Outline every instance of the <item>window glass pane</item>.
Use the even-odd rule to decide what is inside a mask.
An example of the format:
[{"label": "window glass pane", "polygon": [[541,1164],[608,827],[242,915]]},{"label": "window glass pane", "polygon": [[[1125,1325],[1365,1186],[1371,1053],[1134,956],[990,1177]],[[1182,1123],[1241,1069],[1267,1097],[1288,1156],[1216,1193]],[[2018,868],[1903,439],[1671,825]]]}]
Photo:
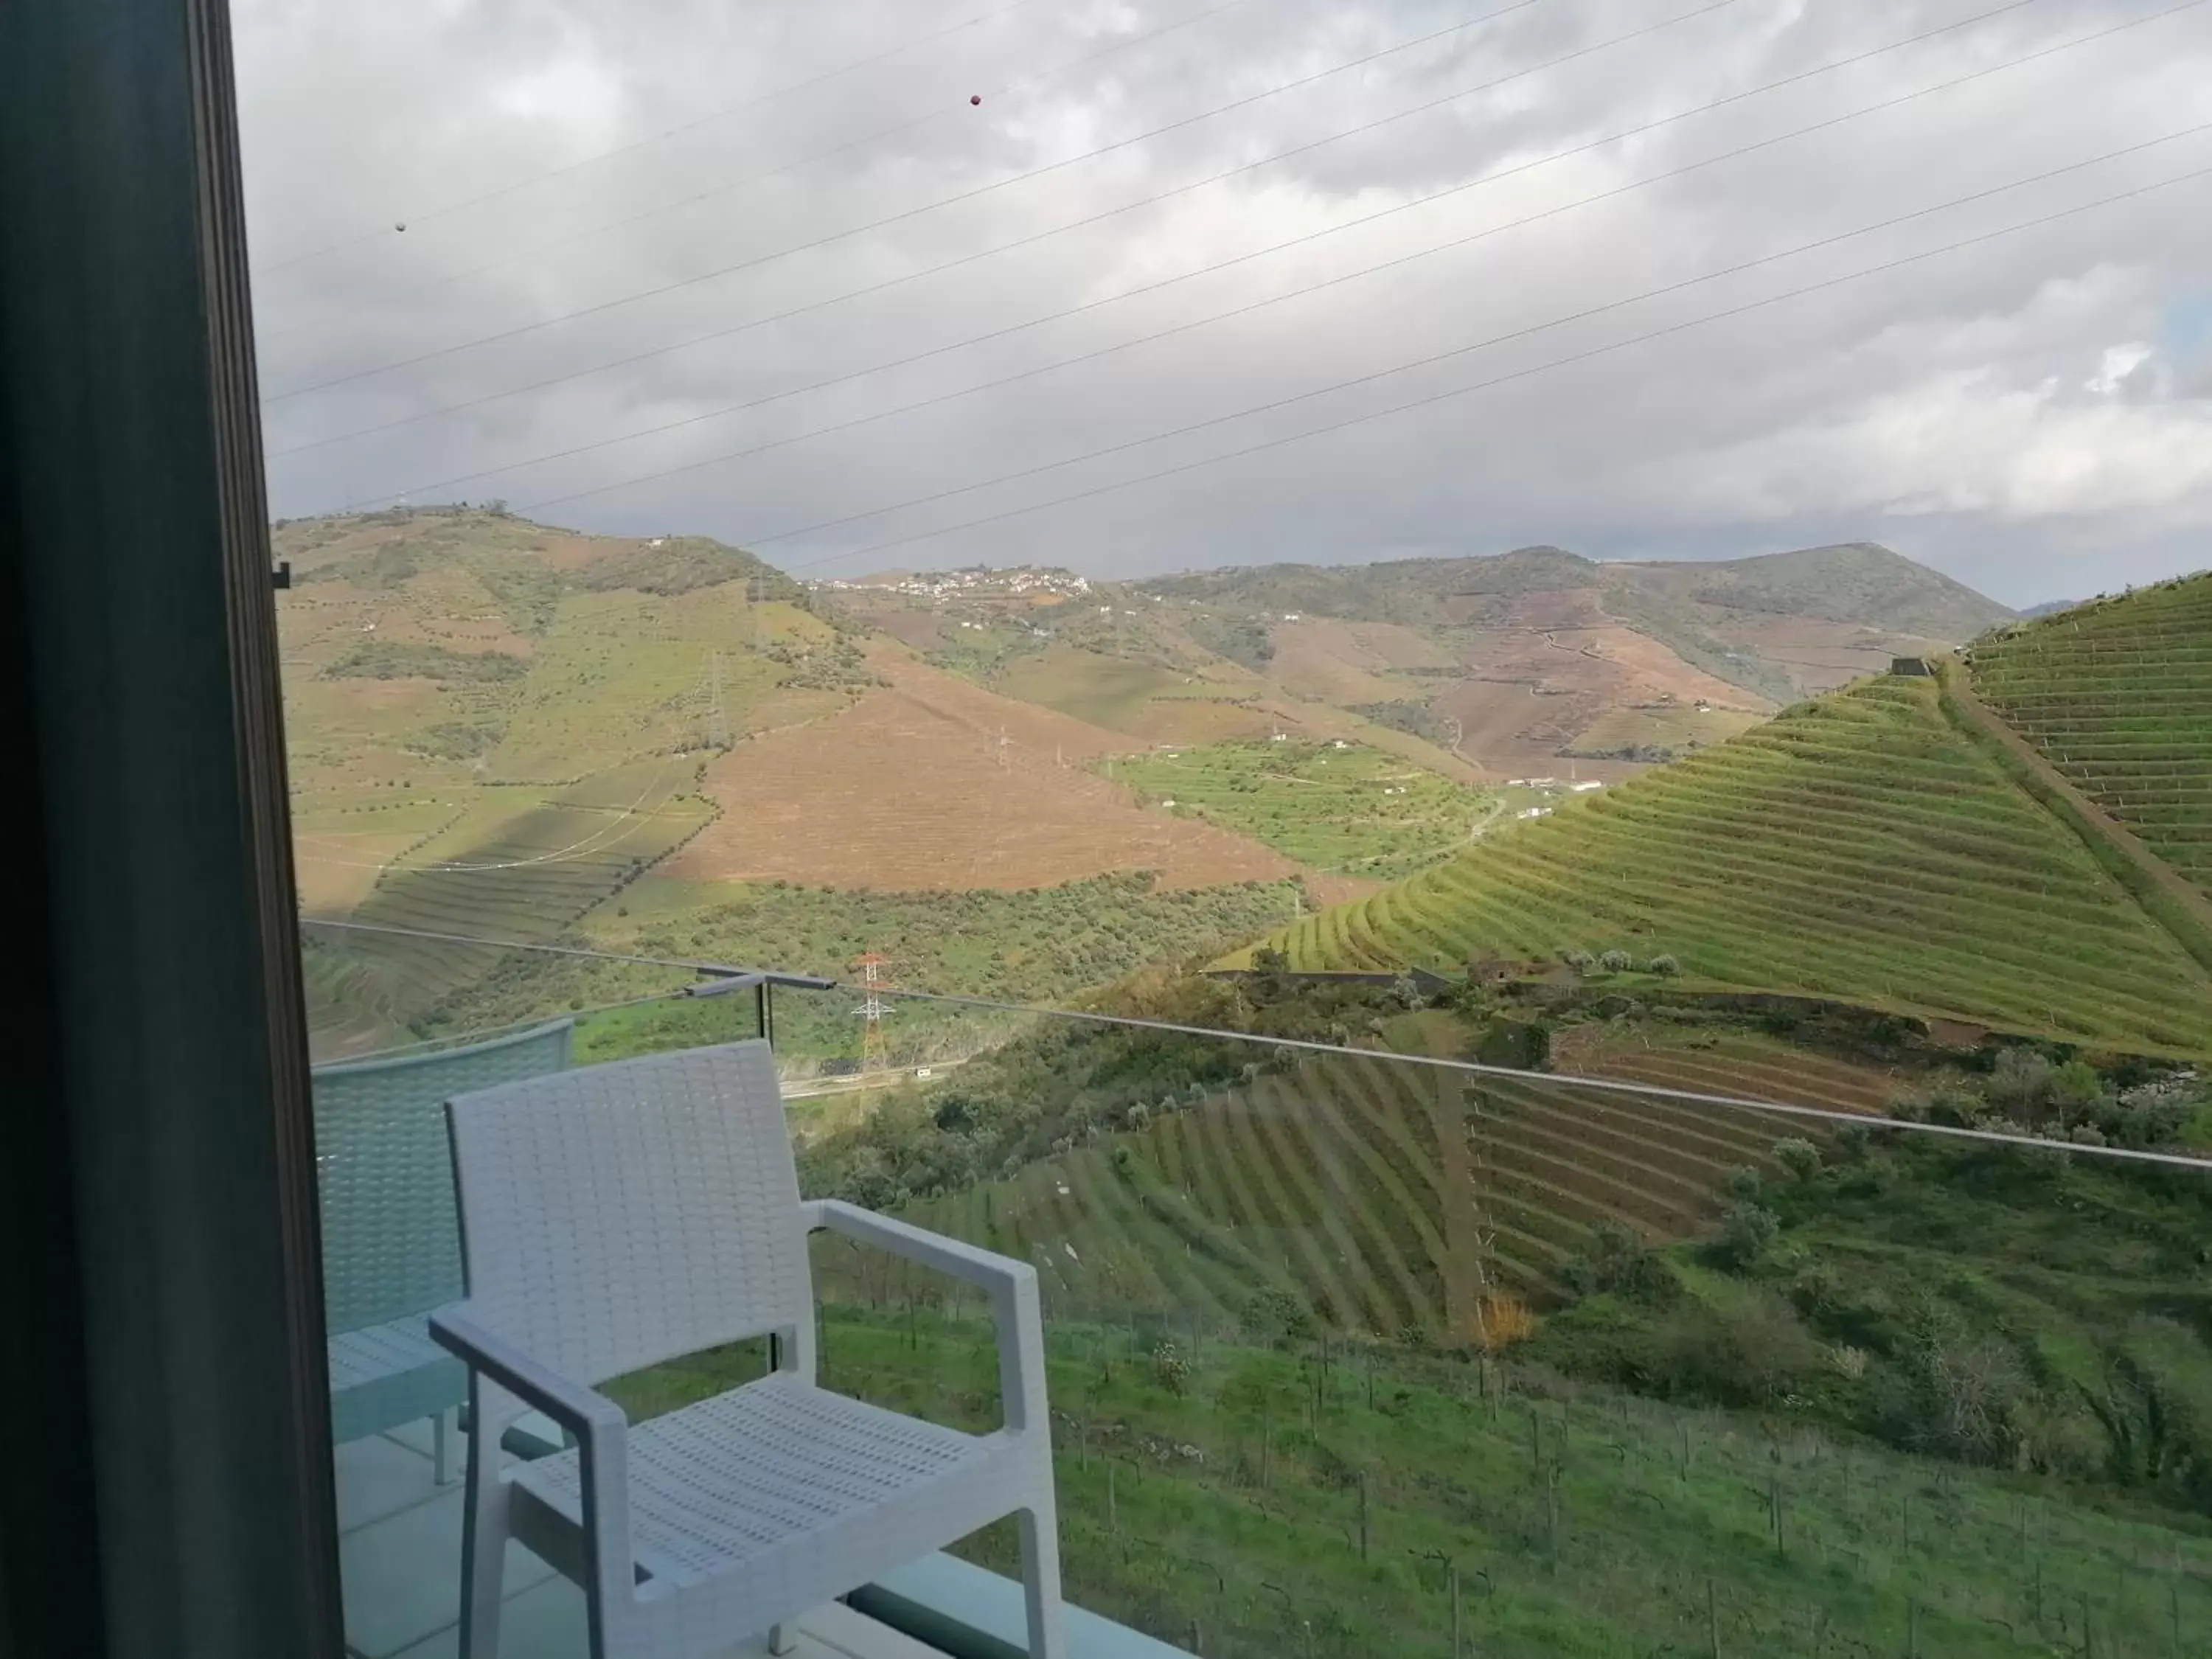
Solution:
[{"label": "window glass pane", "polygon": [[[2184,6],[2087,17],[2027,7],[1279,1],[511,8],[400,4],[239,9],[305,965],[314,1039],[350,1640],[373,1657],[452,1651],[459,1602],[461,1373],[423,1322],[465,1291],[445,1101],[518,1080],[565,1133],[509,1218],[566,1217],[537,1265],[605,1346],[580,1348],[641,1445],[793,1389],[809,1412],[895,1413],[980,1437],[1025,1404],[1001,1344],[1033,1339],[1043,1368],[1063,1580],[1085,1651],[1261,1656],[2198,1652],[2212,1641],[2212,1330],[2204,1316],[2212,1151],[2212,495],[2203,44]],[[836,1553],[798,1629],[866,1656],[866,1623],[1022,1638],[1019,1527],[946,1501],[899,1562]],[[812,1306],[757,1317],[752,1276],[798,1283],[794,1215],[702,1264],[660,1254],[796,1190],[986,1252],[1035,1275],[1039,1329],[999,1326],[984,1266],[951,1278],[834,1206],[806,1248]],[[581,1594],[518,1543],[505,1589],[543,1652],[580,1652]],[[770,1536],[776,1506],[689,1441],[663,1467]],[[507,1426],[502,1467],[526,1485],[566,1468],[563,1430],[541,1409]],[[680,1138],[703,1123],[756,1127],[771,1071],[783,1116],[729,1161]],[[679,1079],[713,1079],[713,1109],[654,1117]]]}]

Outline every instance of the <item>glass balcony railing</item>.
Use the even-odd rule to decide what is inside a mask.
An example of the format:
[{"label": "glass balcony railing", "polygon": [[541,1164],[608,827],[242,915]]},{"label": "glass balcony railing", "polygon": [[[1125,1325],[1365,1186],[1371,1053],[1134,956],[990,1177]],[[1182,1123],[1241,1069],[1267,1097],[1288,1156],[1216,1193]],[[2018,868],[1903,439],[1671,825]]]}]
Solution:
[{"label": "glass balcony railing", "polygon": [[[1076,1651],[1258,1656],[1833,1655],[2195,1654],[2212,1638],[2212,1177],[2204,1089],[2185,1067],[2054,1060],[2025,1048],[1960,1054],[1898,1042],[1881,1063],[1741,1019],[1592,1020],[1548,1030],[1446,990],[1382,981],[1290,997],[1263,980],[1215,981],[1221,1028],[948,1000],[846,986],[652,998],[575,1012],[574,1064],[772,1034],[805,1193],[856,1202],[1033,1265],[1042,1295],[1066,1591],[1086,1620]],[[1000,1382],[989,1312],[973,1291],[836,1237],[814,1243],[819,1382],[834,1390],[962,1429],[995,1424]],[[410,1652],[452,1621],[458,1492],[437,1487],[419,1425],[341,1449],[351,1639],[367,1655]],[[853,1607],[957,1652],[1018,1631],[1018,1549],[1009,1526],[854,1594]],[[633,1417],[653,1416],[758,1376],[767,1357],[755,1343],[688,1358],[610,1386]],[[525,1570],[508,1586],[555,1653],[574,1640],[581,1601]],[[377,1507],[408,1455],[410,1505]],[[390,1586],[402,1576],[417,1609],[401,1632]]]}]

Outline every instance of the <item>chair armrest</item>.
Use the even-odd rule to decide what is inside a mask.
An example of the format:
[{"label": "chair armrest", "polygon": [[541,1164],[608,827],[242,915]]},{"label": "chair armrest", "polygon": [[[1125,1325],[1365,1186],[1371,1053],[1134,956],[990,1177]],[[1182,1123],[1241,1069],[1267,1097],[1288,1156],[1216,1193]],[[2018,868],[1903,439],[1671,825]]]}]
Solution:
[{"label": "chair armrest", "polygon": [[995,1291],[1036,1280],[1035,1269],[1026,1264],[841,1200],[820,1200],[801,1203],[808,1232],[825,1229],[877,1247],[965,1282]]},{"label": "chair armrest", "polygon": [[481,1482],[499,1480],[497,1451],[513,1401],[521,1401],[541,1411],[577,1437],[588,1575],[603,1617],[635,1595],[627,1483],[627,1417],[615,1402],[593,1389],[567,1378],[471,1317],[465,1302],[434,1311],[427,1321],[433,1339],[471,1368],[471,1443],[469,1475],[473,1504]]},{"label": "chair armrest", "polygon": [[1048,1439],[1049,1423],[1037,1275],[1032,1266],[836,1200],[804,1201],[799,1207],[808,1232],[826,1230],[889,1252],[986,1290],[990,1295],[997,1331],[1003,1407],[1007,1431]]},{"label": "chair armrest", "polygon": [[463,1303],[432,1312],[428,1322],[432,1338],[471,1368],[583,1440],[627,1429],[627,1419],[618,1405],[603,1395],[561,1375],[470,1317]]}]

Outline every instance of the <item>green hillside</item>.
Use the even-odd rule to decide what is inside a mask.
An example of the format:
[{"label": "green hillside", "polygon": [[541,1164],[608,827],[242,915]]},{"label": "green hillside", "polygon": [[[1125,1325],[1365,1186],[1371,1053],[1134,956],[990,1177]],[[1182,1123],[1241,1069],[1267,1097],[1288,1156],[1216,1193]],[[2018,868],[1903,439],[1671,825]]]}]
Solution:
[{"label": "green hillside", "polygon": [[2080,606],[1978,641],[1970,654],[1975,691],[2091,799],[2202,890],[2212,894],[2212,573]]},{"label": "green hillside", "polygon": [[[1297,1058],[1259,1043],[1052,1021],[944,1076],[884,1093],[872,1114],[801,1144],[801,1181],[1035,1264],[1046,1316],[1068,1524],[1091,1529],[1078,1569],[1088,1602],[1206,1654],[1451,1653],[1450,1565],[1469,1583],[1462,1654],[2188,1654],[2210,1614],[2203,1518],[2212,1490],[2204,1239],[2212,1191],[2191,1173],[1934,1141],[1861,1125],[1802,1139],[1803,1124],[1698,1102],[1603,1095],[1576,1079],[1474,1078],[1371,1054]],[[823,1368],[834,1386],[892,1407],[988,1425],[994,1375],[988,1322],[960,1292],[872,1253],[820,1251]],[[2114,1145],[2171,1146],[2182,1115],[2204,1109],[2197,1085],[2131,1064],[2111,1078],[2015,1050],[1984,1074],[1922,1054],[1895,1090],[1900,1115],[1972,1124],[2005,1119],[2078,1141],[2099,1121]],[[1132,988],[1137,1007],[1230,1018],[1284,1036],[1340,1020],[1395,1040],[1452,1023],[1444,1006],[1391,1014],[1393,990],[1251,981]],[[1862,1099],[1879,1073],[1705,1021],[1568,1025],[1625,1052],[1652,1042],[1729,1069],[1764,1062]],[[694,1399],[730,1376],[728,1356],[707,1356],[623,1385],[633,1410]]]},{"label": "green hillside", "polygon": [[2073,831],[2010,781],[1997,762],[1948,720],[1934,680],[1886,678],[1795,707],[1767,726],[1534,822],[1514,824],[1434,869],[1357,903],[1327,911],[1271,939],[1299,968],[1455,967],[1476,957],[1559,961],[1564,953],[1626,951],[1638,965],[1670,956],[1690,979],[1717,986],[1820,996],[2088,1043],[2194,1054],[2212,1052],[2212,976],[2138,906]]},{"label": "green hillside", "polygon": [[1112,775],[1150,804],[1250,835],[1300,862],[1322,871],[1387,879],[1410,873],[1466,843],[1473,830],[1503,810],[1495,798],[1362,744],[1287,740],[1230,743],[1116,759]]},{"label": "green hillside", "polygon": [[[1241,1659],[1367,1659],[1377,1654],[1490,1659],[1626,1659],[1629,1656],[2005,1659],[2029,1654],[2156,1658],[2195,1652],[2212,1617],[2212,1549],[2189,1522],[2056,1484],[2024,1500],[2018,1477],[1564,1382],[1540,1366],[1207,1333],[1192,1353],[1187,1328],[1159,1321],[1135,1328],[1054,1319],[1045,1329],[1057,1481],[1066,1587],[1073,1601],[1190,1652]],[[871,1295],[840,1285],[823,1309],[821,1371],[825,1385],[913,1414],[986,1433],[999,1423],[991,1322],[915,1274]],[[609,1386],[635,1417],[665,1411],[760,1376],[763,1360],[751,1347],[722,1350]],[[1011,1528],[988,1528],[955,1551],[1009,1576],[1020,1570]]]},{"label": "green hillside", "polygon": [[1846,622],[1938,639],[1966,639],[2008,618],[2007,609],[1964,585],[1875,544],[1853,543],[1714,562],[1667,562],[1607,566],[1606,573],[1650,591],[1742,610]]}]

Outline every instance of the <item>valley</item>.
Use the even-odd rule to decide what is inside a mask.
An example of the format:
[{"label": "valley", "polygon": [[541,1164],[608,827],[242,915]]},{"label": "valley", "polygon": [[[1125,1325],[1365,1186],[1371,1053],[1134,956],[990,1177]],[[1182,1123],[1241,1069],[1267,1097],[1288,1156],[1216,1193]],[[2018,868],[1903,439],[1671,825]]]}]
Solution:
[{"label": "valley", "polygon": [[[1772,708],[1752,673],[1734,683],[1689,661],[1606,597],[1658,580],[1544,551],[1334,574],[1286,568],[1131,586],[1045,569],[907,574],[805,587],[749,555],[695,538],[580,536],[488,509],[419,508],[288,523],[276,535],[297,583],[281,607],[300,886],[307,915],[393,931],[315,933],[310,974],[319,1052],[351,1052],[438,1027],[498,968],[498,951],[409,937],[409,929],[533,943],[631,939],[624,891],[647,875],[688,908],[663,930],[696,953],[758,954],[703,920],[777,890],[1030,894],[1139,872],[1161,890],[1212,893],[1225,916],[1256,884],[1272,917],[1359,899],[1509,819],[1756,726]],[[1240,944],[1250,931],[1161,939],[1171,955]],[[784,965],[841,973],[861,942]],[[998,989],[1048,997],[1076,988],[1054,977],[1024,985],[1000,973]],[[1753,614],[1697,599],[1711,628]],[[1790,624],[1829,641],[1841,623],[1803,616]]]},{"label": "valley", "polygon": [[[327,1055],[573,1014],[586,1063],[750,1036],[750,1000],[682,998],[693,959],[766,964],[844,981],[772,998],[802,1183],[1030,1261],[1045,1306],[1074,1584],[1085,1603],[1204,1652],[1363,1656],[1412,1629],[1487,1652],[2180,1652],[2212,1616],[2209,1189],[2190,1160],[2212,1151],[2212,934],[2202,866],[2209,577],[2026,622],[1877,548],[1851,546],[1710,565],[1597,565],[1556,550],[1350,568],[1266,567],[1120,585],[1052,570],[908,572],[806,587],[711,543],[573,536],[488,512],[422,509],[282,527],[295,821],[314,1041]],[[871,1257],[822,1254],[823,1370],[834,1387],[947,1421],[988,1416],[995,1374],[975,1309]],[[624,1380],[619,1397],[647,1413],[726,1385],[754,1362],[742,1345]],[[873,952],[890,989],[872,1037],[852,964]],[[1004,1567],[1005,1542],[986,1534],[963,1551]]]}]

